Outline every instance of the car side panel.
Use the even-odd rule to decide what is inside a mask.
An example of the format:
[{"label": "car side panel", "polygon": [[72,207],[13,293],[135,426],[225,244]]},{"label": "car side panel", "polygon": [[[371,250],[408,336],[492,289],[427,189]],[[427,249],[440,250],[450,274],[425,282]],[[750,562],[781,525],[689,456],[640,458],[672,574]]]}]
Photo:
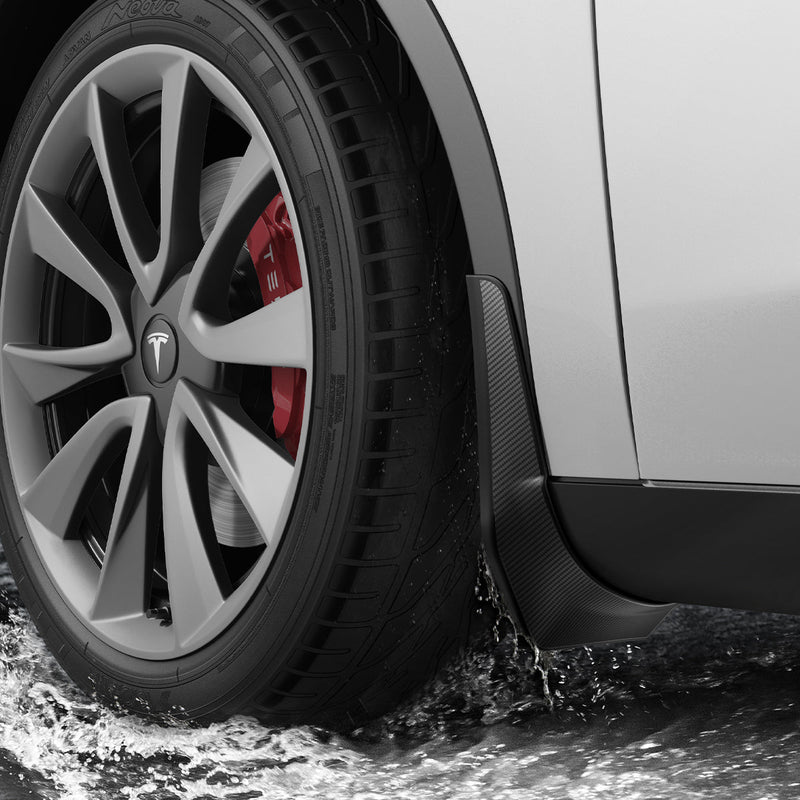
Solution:
[{"label": "car side panel", "polygon": [[[616,284],[610,238],[596,80],[592,3],[588,0],[506,0],[500,7],[477,0],[434,0],[436,8],[454,42],[483,113],[505,192],[519,270],[538,406],[550,471],[553,475],[595,478],[637,479],[639,475],[629,409],[617,309]],[[402,13],[403,3],[386,2],[389,15]],[[427,75],[429,97],[436,91],[436,77]],[[449,148],[446,119],[438,119]],[[425,83],[425,69],[414,62]],[[414,41],[405,41],[413,57]]]},{"label": "car side panel", "polygon": [[611,198],[633,413],[642,477],[672,481],[800,485],[800,87],[800,6],[793,0],[599,0],[597,7],[599,60]]}]

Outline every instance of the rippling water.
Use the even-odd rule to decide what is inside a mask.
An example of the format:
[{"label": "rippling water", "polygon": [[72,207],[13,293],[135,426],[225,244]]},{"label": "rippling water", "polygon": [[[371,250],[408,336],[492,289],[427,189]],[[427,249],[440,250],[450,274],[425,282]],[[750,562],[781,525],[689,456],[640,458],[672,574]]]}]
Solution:
[{"label": "rippling water", "polygon": [[511,635],[479,642],[410,705],[347,737],[308,727],[270,728],[244,717],[203,728],[155,725],[100,708],[73,688],[44,648],[19,604],[4,567],[0,567],[0,798],[141,798],[163,800],[170,798],[324,798],[332,800],[492,798],[671,800],[730,796],[742,800],[800,797],[800,620],[784,616],[679,608],[649,641],[633,646],[610,646],[546,655],[538,662],[528,650],[516,653]]}]

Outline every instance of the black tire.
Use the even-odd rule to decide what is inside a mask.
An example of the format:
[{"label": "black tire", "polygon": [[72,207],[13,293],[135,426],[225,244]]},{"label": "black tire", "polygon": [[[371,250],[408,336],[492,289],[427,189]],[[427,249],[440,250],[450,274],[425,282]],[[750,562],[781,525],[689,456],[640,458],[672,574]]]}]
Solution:
[{"label": "black tire", "polygon": [[[113,54],[138,44],[169,43],[196,52],[224,72],[251,103],[273,140],[298,203],[299,223],[307,245],[315,321],[315,381],[308,453],[293,515],[269,573],[243,613],[221,636],[190,655],[167,662],[140,660],[114,649],[94,635],[69,608],[50,580],[29,537],[11,477],[5,441],[0,452],[1,488],[7,515],[1,538],[22,598],[47,644],[75,681],[104,700],[144,713],[176,712],[192,718],[215,719],[255,705],[277,721],[355,721],[383,712],[431,674],[468,634],[477,570],[477,483],[470,338],[465,281],[470,265],[463,222],[447,158],[423,92],[396,37],[370,0],[181,0],[180,4],[142,4],[103,0],[88,10],[58,45],[30,91],[8,145],[2,166],[0,231],[8,233],[23,180],[37,144],[57,108],[84,74]],[[5,265],[7,239],[0,237],[0,260]]]}]

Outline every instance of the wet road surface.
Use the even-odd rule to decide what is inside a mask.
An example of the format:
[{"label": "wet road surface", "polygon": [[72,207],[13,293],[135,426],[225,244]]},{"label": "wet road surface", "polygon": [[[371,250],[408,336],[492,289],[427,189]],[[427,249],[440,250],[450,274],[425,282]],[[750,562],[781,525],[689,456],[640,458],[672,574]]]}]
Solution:
[{"label": "wet road surface", "polygon": [[539,663],[528,649],[516,653],[512,636],[485,637],[405,708],[347,736],[311,728],[270,729],[245,716],[204,728],[156,725],[101,708],[75,689],[43,647],[2,566],[0,570],[0,610],[9,609],[0,626],[0,799],[25,798],[140,798],[148,800],[215,798],[318,798],[350,800],[464,798],[569,800],[721,798],[760,800],[800,797],[800,618],[682,607],[675,610],[652,638],[640,644],[599,647],[545,655]]}]

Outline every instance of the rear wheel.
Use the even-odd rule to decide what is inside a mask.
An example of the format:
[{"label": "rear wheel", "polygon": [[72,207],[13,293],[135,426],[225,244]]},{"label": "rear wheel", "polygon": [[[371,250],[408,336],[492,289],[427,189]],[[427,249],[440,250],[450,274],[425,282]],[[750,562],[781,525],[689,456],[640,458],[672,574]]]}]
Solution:
[{"label": "rear wheel", "polygon": [[367,1],[321,4],[304,0],[256,3],[186,0],[179,4],[141,4],[134,16],[116,2],[98,2],[63,40],[32,89],[4,158],[0,225],[4,271],[0,307],[0,407],[4,424],[0,479],[9,521],[2,540],[23,598],[45,638],[69,673],[88,689],[137,710],[213,718],[255,704],[282,719],[356,718],[380,712],[426,675],[465,636],[477,563],[475,533],[477,506],[465,274],[470,267],[462,221],[445,154],[419,85],[390,29]]}]

